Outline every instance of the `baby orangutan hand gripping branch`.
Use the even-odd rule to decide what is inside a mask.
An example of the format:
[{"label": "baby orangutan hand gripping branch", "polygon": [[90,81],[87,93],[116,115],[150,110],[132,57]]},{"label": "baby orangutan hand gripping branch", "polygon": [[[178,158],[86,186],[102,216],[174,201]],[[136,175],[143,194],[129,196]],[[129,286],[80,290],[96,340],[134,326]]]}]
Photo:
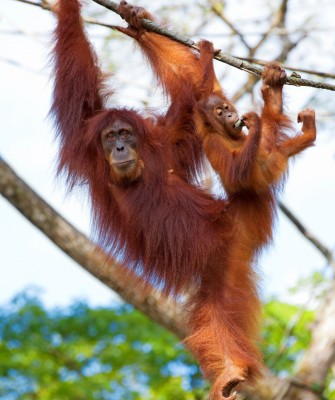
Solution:
[{"label": "baby orangutan hand gripping branch", "polygon": [[[69,187],[85,186],[91,202],[94,229],[99,243],[111,256],[122,256],[122,261],[132,270],[138,271],[143,279],[158,286],[168,295],[186,295],[190,333],[184,342],[197,358],[204,374],[212,383],[210,400],[235,399],[237,394],[231,392],[240,382],[253,380],[260,375],[261,357],[257,346],[260,309],[256,280],[252,267],[255,256],[271,235],[271,216],[263,212],[264,204],[272,212],[274,204],[272,195],[259,199],[259,192],[269,192],[272,180],[265,180],[261,191],[258,179],[250,183],[239,170],[258,168],[262,139],[256,140],[245,167],[243,161],[236,164],[237,174],[226,179],[225,168],[231,171],[236,168],[222,162],[220,166],[223,184],[227,183],[228,201],[214,198],[193,183],[205,154],[216,168],[206,137],[218,137],[220,145],[226,146],[228,131],[220,127],[227,123],[214,123],[213,112],[219,117],[225,115],[224,120],[236,122],[238,117],[232,104],[227,101],[212,70],[213,49],[208,42],[202,42],[200,55],[164,37],[145,31],[140,25],[141,17],[152,18],[145,10],[120,2],[119,10],[130,25],[119,29],[137,40],[170,100],[168,111],[149,118],[132,109],[122,108],[107,108],[105,104],[106,92],[104,80],[94,52],[85,34],[80,16],[79,0],[59,0],[57,12],[58,23],[55,33],[55,44],[53,53],[55,78],[52,110],[60,145],[58,173],[66,176]],[[247,115],[244,121],[251,132],[253,117]],[[217,96],[233,109],[228,111],[223,104],[220,112]],[[258,137],[263,135],[262,121],[257,121]],[[238,141],[237,149],[244,149],[246,139]],[[242,135],[237,128],[233,135]],[[272,163],[266,168],[272,172]]]}]

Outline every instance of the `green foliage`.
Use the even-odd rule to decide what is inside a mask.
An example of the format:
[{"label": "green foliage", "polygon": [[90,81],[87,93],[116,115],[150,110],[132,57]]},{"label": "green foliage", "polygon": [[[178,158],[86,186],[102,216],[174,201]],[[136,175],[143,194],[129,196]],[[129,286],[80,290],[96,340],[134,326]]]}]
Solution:
[{"label": "green foliage", "polygon": [[83,303],[77,303],[68,309],[47,311],[37,297],[19,295],[6,307],[0,313],[0,399],[9,399],[78,400],[83,399],[138,400],[162,399],[189,400],[196,399],[193,389],[197,388],[201,391],[202,380],[198,369],[173,335],[152,322],[128,305],[119,305],[112,309],[104,307],[91,309]]},{"label": "green foliage", "polygon": [[[155,400],[204,400],[206,391],[199,370],[174,336],[148,319],[129,305],[118,305],[112,308],[105,307],[91,308],[83,303],[77,303],[65,309],[47,310],[36,296],[20,294],[0,311],[0,400],[26,400],[30,399],[53,400]],[[263,337],[262,344],[266,364],[277,374],[284,376],[292,373],[294,365],[310,342],[310,326],[314,319],[314,313],[310,311],[302,311],[299,307],[272,300],[264,306]],[[335,400],[335,391],[331,389],[332,382],[330,377],[326,393],[329,400]]]},{"label": "green foliage", "polygon": [[309,327],[314,319],[314,313],[307,310],[301,310],[300,307],[283,303],[275,300],[271,300],[264,307],[264,312],[263,337],[262,344],[266,365],[270,367],[275,373],[285,374],[292,373],[294,364],[308,345],[311,339]]},{"label": "green foliage", "polygon": [[[271,368],[274,373],[281,377],[291,375],[294,371],[294,367],[311,341],[310,328],[314,322],[315,312],[292,305],[283,303],[276,300],[271,300],[264,307],[264,317],[262,346],[266,365]],[[309,279],[299,282],[297,289],[292,289],[292,293],[298,293],[300,284],[300,291],[308,288],[312,289],[317,288],[315,297],[322,297],[323,289],[327,282],[316,273],[312,275]],[[335,383],[333,373],[331,370],[324,388],[323,398],[329,400],[335,400]]]}]

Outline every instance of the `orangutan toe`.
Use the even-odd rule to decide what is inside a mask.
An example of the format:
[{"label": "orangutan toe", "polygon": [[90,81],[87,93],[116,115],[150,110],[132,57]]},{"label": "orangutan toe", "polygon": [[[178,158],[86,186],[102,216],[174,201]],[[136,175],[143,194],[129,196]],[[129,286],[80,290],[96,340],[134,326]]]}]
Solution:
[{"label": "orangutan toe", "polygon": [[214,382],[210,393],[209,400],[235,400],[238,392],[233,391],[237,385],[245,381],[246,377],[246,371],[241,368],[234,367],[231,371],[227,371],[216,378]]}]

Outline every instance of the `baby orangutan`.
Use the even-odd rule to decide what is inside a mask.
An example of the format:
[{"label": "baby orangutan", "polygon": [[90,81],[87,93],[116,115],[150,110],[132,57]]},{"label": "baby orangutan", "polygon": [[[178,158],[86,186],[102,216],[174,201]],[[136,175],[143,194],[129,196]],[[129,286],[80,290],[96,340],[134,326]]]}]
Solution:
[{"label": "baby orangutan", "polygon": [[308,147],[312,146],[316,138],[315,115],[313,110],[307,109],[299,113],[297,122],[302,122],[302,133],[293,137],[288,137],[285,132],[292,129],[290,120],[283,112],[282,91],[286,76],[285,71],[276,63],[270,63],[263,69],[261,93],[265,102],[260,116],[253,112],[249,112],[242,117],[242,124],[248,128],[248,135],[242,132],[235,107],[215,84],[216,80],[212,62],[213,50],[212,44],[208,42],[201,42],[200,47],[203,54],[203,65],[204,71],[203,92],[196,108],[197,133],[202,137],[202,141],[205,152],[213,168],[219,175],[228,194],[233,194],[242,190],[260,193],[278,184],[287,171],[287,165],[289,157],[296,155]]}]

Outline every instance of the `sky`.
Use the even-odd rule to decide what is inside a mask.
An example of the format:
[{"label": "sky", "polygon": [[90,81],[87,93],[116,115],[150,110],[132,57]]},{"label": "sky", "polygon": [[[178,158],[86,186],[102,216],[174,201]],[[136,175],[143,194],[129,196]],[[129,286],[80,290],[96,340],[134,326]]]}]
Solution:
[{"label": "sky", "polygon": [[[11,0],[1,0],[0,12],[0,118],[2,125],[0,132],[0,154],[31,187],[82,232],[89,234],[89,213],[80,197],[65,196],[64,186],[55,179],[54,169],[57,146],[53,139],[53,127],[47,116],[50,105],[52,87],[48,62],[53,27],[55,22],[49,12]],[[47,306],[65,306],[78,299],[87,300],[92,306],[112,304],[118,299],[112,291],[86,272],[59,249],[2,197],[0,197],[0,306],[20,292],[35,288]],[[319,131],[316,146],[297,158],[290,168],[290,174],[281,199],[306,226],[314,234],[329,248],[334,249],[335,243],[334,227],[335,223],[335,136],[330,134],[335,121],[333,116]],[[318,251],[306,241],[286,217],[280,213],[274,235],[274,243],[261,257],[259,265],[264,297],[286,294],[299,278],[306,277],[316,270],[322,270],[325,266],[325,261]],[[311,89],[286,87],[284,93],[295,116]],[[329,34],[324,40],[329,40],[329,47],[334,44]],[[124,93],[121,101],[132,103]],[[120,80],[127,81],[126,76],[121,73]],[[327,70],[327,63],[317,68]],[[100,30],[101,35],[107,30]]]}]

